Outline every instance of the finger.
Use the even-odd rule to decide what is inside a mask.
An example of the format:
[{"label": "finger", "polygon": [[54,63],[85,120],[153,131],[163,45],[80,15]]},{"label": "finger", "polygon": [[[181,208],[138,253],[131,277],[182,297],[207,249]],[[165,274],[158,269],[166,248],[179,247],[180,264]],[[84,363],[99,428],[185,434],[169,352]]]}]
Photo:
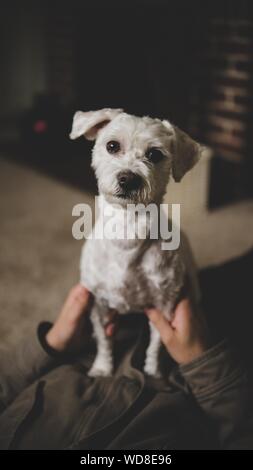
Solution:
[{"label": "finger", "polygon": [[116,327],[115,323],[110,323],[106,325],[105,329],[105,333],[107,337],[112,337],[114,335]]},{"label": "finger", "polygon": [[73,287],[70,292],[66,302],[64,306],[64,312],[71,311],[71,316],[73,320],[80,318],[80,315],[86,314],[89,311],[93,301],[93,296],[85,287],[80,284]]},{"label": "finger", "polygon": [[172,337],[174,333],[172,328],[169,322],[159,310],[155,309],[149,309],[145,311],[145,312],[152,323],[158,330],[161,336],[162,341],[166,344],[169,342]]},{"label": "finger", "polygon": [[90,303],[92,297],[89,291],[84,287],[79,291],[79,292],[75,299],[79,304],[82,308],[84,312],[88,310],[88,307]]},{"label": "finger", "polygon": [[181,334],[185,334],[184,335],[188,333],[191,327],[192,317],[192,310],[190,301],[187,297],[187,299],[183,299],[177,306],[174,312],[174,314],[172,322],[172,326],[175,330]]},{"label": "finger", "polygon": [[89,293],[89,292],[83,285],[79,284],[78,284],[72,288],[68,294],[66,302],[71,303],[75,301],[81,302],[83,301],[87,301]]},{"label": "finger", "polygon": [[65,301],[63,305],[63,310],[68,309],[73,305],[79,305],[81,299],[81,304],[83,295],[86,302],[87,291],[84,287],[79,284],[72,287],[72,288],[69,292]]},{"label": "finger", "polygon": [[72,287],[69,293],[69,297],[73,297],[81,295],[85,295],[84,294],[89,291],[80,283]]}]

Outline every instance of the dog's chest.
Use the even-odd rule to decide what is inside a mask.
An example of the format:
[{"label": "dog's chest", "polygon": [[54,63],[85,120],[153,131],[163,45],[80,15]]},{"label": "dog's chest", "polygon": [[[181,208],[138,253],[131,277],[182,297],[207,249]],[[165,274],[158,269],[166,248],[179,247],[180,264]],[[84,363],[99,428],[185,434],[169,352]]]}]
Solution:
[{"label": "dog's chest", "polygon": [[[85,245],[82,253],[81,262],[81,281],[94,295],[98,302],[106,308],[111,308],[116,310],[122,314],[132,311],[141,311],[151,305],[163,306],[170,305],[170,300],[173,300],[174,293],[173,286],[175,286],[177,292],[180,285],[180,279],[174,279],[176,271],[172,261],[170,266],[164,266],[161,260],[159,249],[155,246],[151,246],[143,255],[138,256],[137,249],[123,249],[117,246],[114,241],[96,240],[88,240]],[[168,295],[168,287],[172,295]]]}]

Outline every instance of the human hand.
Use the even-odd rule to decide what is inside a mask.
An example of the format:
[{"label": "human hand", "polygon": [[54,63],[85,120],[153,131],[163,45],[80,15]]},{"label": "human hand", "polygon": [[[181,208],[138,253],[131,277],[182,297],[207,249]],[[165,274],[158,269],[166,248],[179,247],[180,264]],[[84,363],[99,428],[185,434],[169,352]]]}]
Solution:
[{"label": "human hand", "polygon": [[209,333],[203,315],[200,315],[198,311],[194,311],[190,301],[187,297],[181,301],[177,306],[174,312],[172,320],[168,321],[160,311],[154,308],[146,310],[146,313],[149,319],[159,331],[163,342],[167,350],[174,360],[179,364],[185,364],[190,362],[203,354],[204,351],[210,347]]},{"label": "human hand", "polygon": [[[86,288],[80,284],[78,284],[71,289],[59,314],[54,324],[47,334],[46,336],[46,340],[49,346],[59,352],[78,352],[82,347],[84,343],[84,337],[87,332],[87,317],[92,305],[93,298],[91,293]],[[109,313],[108,316],[108,321],[105,327],[106,336],[113,336],[115,327],[114,316]]]}]

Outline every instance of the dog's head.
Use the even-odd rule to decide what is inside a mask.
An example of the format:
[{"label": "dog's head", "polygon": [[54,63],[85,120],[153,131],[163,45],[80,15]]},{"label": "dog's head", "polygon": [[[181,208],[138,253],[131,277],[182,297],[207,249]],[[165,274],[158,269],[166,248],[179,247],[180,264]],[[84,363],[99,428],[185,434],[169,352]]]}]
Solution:
[{"label": "dog's head", "polygon": [[119,203],[123,205],[130,203],[140,203],[161,202],[171,173],[176,182],[179,182],[186,172],[190,170],[199,160],[201,153],[201,146],[182,131],[167,121],[145,117],[138,117],[127,114],[120,109],[105,108],[101,110],[88,112],[75,112],[70,138],[75,139],[83,135],[90,140],[96,140],[93,151],[92,165],[95,171],[98,181],[99,192],[110,202]]}]

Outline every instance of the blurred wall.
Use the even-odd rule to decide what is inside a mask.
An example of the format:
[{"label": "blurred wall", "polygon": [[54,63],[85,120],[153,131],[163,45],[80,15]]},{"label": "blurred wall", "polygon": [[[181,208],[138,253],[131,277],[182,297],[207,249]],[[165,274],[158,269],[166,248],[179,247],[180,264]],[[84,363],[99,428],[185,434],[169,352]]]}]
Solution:
[{"label": "blurred wall", "polygon": [[1,5],[0,24],[2,40],[1,41],[1,51],[2,63],[0,77],[1,99],[0,114],[0,118],[8,117],[12,117],[30,107],[35,93],[46,91],[47,83],[46,57],[45,44],[45,9],[44,2],[40,0],[34,1],[30,0],[22,1],[14,1],[12,0]]}]

